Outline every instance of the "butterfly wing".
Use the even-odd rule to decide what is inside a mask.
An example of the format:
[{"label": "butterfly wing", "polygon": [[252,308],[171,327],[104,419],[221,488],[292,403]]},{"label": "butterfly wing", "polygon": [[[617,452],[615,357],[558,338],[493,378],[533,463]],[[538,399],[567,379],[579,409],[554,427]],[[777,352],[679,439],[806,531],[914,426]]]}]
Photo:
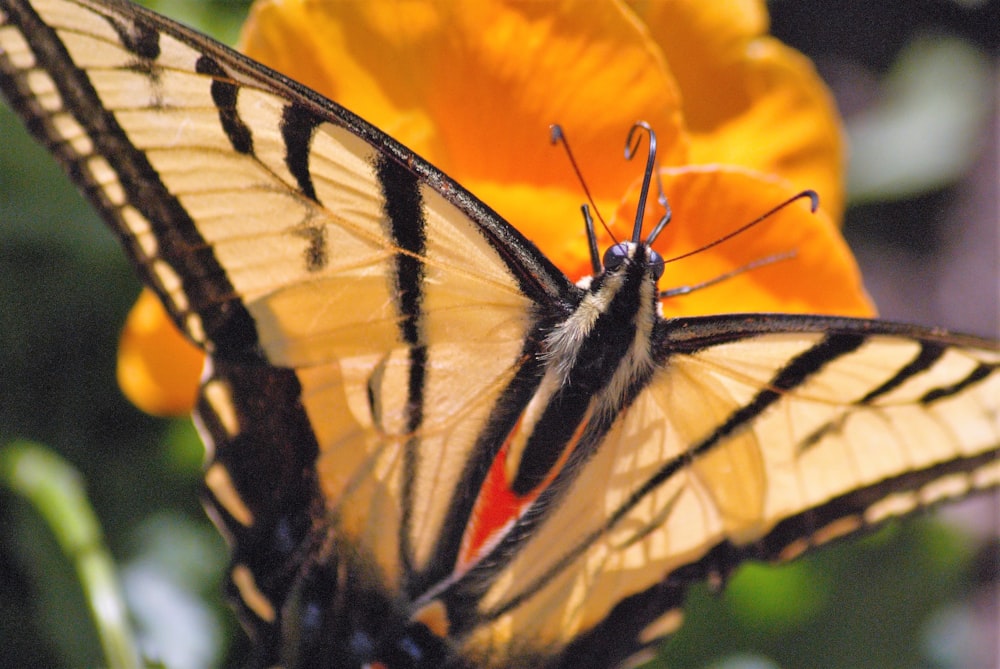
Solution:
[{"label": "butterfly wing", "polygon": [[529,537],[501,575],[479,597],[480,626],[471,641],[486,656],[494,646],[568,644],[558,667],[609,667],[678,626],[685,587],[709,577],[726,575],[745,558],[786,561],[815,546],[942,501],[1000,484],[1000,350],[995,343],[873,321],[783,315],[733,316],[662,321],[656,336],[661,366],[649,383],[624,410],[592,457],[581,467],[547,519]]},{"label": "butterfly wing", "polygon": [[408,573],[425,568],[444,523],[450,491],[457,489],[465,462],[497,396],[523,366],[529,333],[560,314],[577,290],[524,238],[466,191],[391,139],[335,104],[211,40],[127,2],[4,2],[0,30],[0,68],[4,93],[38,138],[50,148],[113,228],[147,285],[152,286],[182,330],[212,356],[197,413],[217,451],[206,475],[216,513],[235,542],[233,576],[242,599],[263,623],[273,622],[309,529],[317,515],[335,518],[339,530],[394,592],[405,587]]}]

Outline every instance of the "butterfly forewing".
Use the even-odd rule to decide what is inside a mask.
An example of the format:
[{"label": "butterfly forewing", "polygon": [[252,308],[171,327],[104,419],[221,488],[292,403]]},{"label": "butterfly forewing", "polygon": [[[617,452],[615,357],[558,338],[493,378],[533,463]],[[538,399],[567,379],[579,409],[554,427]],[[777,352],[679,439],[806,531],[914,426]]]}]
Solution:
[{"label": "butterfly forewing", "polygon": [[[113,224],[178,321],[194,340],[226,356],[259,352],[272,365],[310,370],[302,398],[307,412],[326,416],[331,386],[358,415],[371,415],[368,381],[379,368],[378,413],[356,428],[367,432],[367,443],[335,444],[331,455],[343,469],[342,451],[364,460],[376,441],[383,443],[386,473],[398,495],[401,467],[428,467],[429,471],[407,471],[407,477],[453,487],[455,475],[440,463],[461,463],[465,458],[447,432],[475,430],[498,388],[514,366],[530,323],[522,281],[530,281],[536,298],[568,287],[564,280],[542,286],[524,270],[524,248],[517,278],[494,247],[496,221],[476,222],[468,215],[471,195],[463,212],[433,188],[459,189],[440,178],[431,184],[397,162],[377,133],[332,105],[319,106],[279,82],[216,45],[126,4],[53,2],[11,6],[3,41],[14,83],[26,96],[44,97],[44,111],[37,110],[47,140],[62,147],[62,155]],[[480,379],[459,372],[461,365],[426,365],[426,349],[432,340],[441,360],[457,359],[471,345],[481,348]],[[398,452],[418,426],[422,439],[454,457],[404,463]],[[412,426],[408,404],[445,404],[449,418]],[[419,537],[433,536],[434,513],[420,513]],[[12,24],[40,22],[29,40]],[[61,47],[59,59],[32,50],[36,45]],[[408,377],[421,374],[420,397],[414,397]],[[396,449],[375,433],[394,437]],[[463,427],[456,417],[464,413],[471,426]],[[418,362],[410,349],[425,350]],[[330,499],[340,498],[331,481]]]},{"label": "butterfly forewing", "polygon": [[9,101],[90,197],[179,326],[210,355],[196,416],[215,455],[206,472],[211,510],[233,543],[232,585],[245,620],[257,636],[260,663],[346,664],[363,655],[356,633],[375,644],[434,636],[421,661],[459,666],[603,666],[616,663],[673,627],[687,583],[730,571],[742,558],[788,559],[817,544],[948,498],[997,484],[997,446],[1000,441],[1000,353],[994,343],[867,321],[789,316],[740,316],[664,321],[655,310],[655,283],[636,265],[596,279],[589,293],[575,287],[520,234],[450,179],[345,109],[202,36],[121,0],[1,1],[0,6],[0,84]]},{"label": "butterfly forewing", "polygon": [[[278,434],[255,430],[260,417],[229,408],[235,400],[253,406],[252,383],[263,383],[271,372],[253,370],[253,362],[298,369],[299,396],[287,394],[284,401],[300,402],[317,435],[320,489],[346,535],[381,566],[385,583],[399,587],[404,565],[429,561],[447,509],[448,491],[457,488],[475,432],[481,430],[496,397],[518,367],[537,302],[553,301],[571,287],[538,253],[471,196],[363,122],[198,35],[124,3],[43,2],[10,4],[0,33],[7,93],[77,178],[118,233],[143,274],[190,337],[220,357],[245,359],[250,367],[216,366],[201,409],[212,414],[213,438],[225,467],[210,468],[209,481],[229,521],[248,523],[275,513],[269,498],[282,497],[281,486],[263,485],[238,460],[258,456],[260,442],[273,441],[275,453],[288,452]],[[468,373],[469,350],[478,350],[475,376]],[[295,509],[310,511],[306,498]]]}]

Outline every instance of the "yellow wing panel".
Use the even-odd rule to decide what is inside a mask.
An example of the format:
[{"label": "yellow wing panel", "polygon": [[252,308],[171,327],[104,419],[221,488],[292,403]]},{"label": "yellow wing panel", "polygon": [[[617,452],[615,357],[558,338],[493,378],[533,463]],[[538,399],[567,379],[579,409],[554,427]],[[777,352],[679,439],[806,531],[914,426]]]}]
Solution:
[{"label": "yellow wing panel", "polygon": [[[305,409],[319,439],[321,484],[333,521],[358,538],[358,551],[374,555],[388,581],[397,578],[402,539],[412,546],[410,558],[418,567],[430,557],[449,496],[495,400],[515,371],[534,315],[521,282],[534,280],[551,292],[556,272],[547,265],[527,278],[513,276],[510,257],[519,250],[506,226],[463,199],[464,211],[444,197],[468,198],[456,185],[368,127],[362,139],[359,121],[333,105],[277,79],[195,35],[122,7],[39,1],[31,5],[56,32],[70,58],[46,66],[84,92],[82,101],[62,100],[56,80],[40,68],[27,77],[30,95],[45,104],[46,133],[74,147],[64,160],[86,171],[82,183],[96,187],[93,196],[170,310],[194,341],[216,352],[215,328],[240,329],[226,320],[233,311],[245,310],[257,338],[238,354],[262,352],[268,364],[297,371]],[[389,221],[385,200],[396,186],[380,182],[379,161],[395,161],[417,184],[422,220]],[[421,285],[397,285],[395,261],[411,253],[392,240],[392,223],[423,234]],[[9,58],[32,69],[36,56],[16,27],[0,27],[0,46]],[[416,341],[403,341],[402,295],[420,294]],[[424,406],[419,427],[408,426],[407,417],[417,400]],[[403,538],[401,508],[409,505],[414,522]],[[414,367],[423,374],[419,398],[412,397]],[[410,347],[424,349],[424,362],[415,362]],[[539,270],[535,255],[519,264]],[[79,121],[63,109],[85,109]],[[107,120],[108,132],[94,130]]]},{"label": "yellow wing panel", "polygon": [[[870,336],[854,351],[840,355],[725,437],[717,438],[719,428],[767,391],[776,371],[823,340],[821,334],[772,334],[706,348],[692,355],[673,355],[617,422],[548,519],[537,529],[479,603],[485,622],[468,637],[468,649],[482,657],[513,642],[536,648],[564,644],[604,619],[621,599],[660,584],[676,569],[698,561],[723,541],[748,554],[775,559],[797,555],[803,548],[974,489],[996,485],[1000,476],[1000,376],[998,351],[950,347],[928,368],[866,402],[862,398],[892,379],[921,352],[920,342],[896,336]],[[773,543],[781,553],[762,548],[779,523],[819,510],[815,518],[830,520],[829,527],[810,525],[812,534],[797,542],[779,536]],[[837,506],[860,490],[870,503],[854,516],[852,504]],[[933,473],[944,463],[979,455],[977,463]],[[989,370],[975,383],[968,382],[976,369]],[[929,403],[927,396],[943,389],[947,395]]]}]

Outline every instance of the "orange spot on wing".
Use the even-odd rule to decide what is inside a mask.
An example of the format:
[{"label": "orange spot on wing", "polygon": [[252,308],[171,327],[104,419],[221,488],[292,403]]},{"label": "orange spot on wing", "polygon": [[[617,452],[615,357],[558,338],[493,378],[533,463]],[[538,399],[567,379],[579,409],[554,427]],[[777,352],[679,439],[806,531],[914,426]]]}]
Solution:
[{"label": "orange spot on wing", "polygon": [[550,484],[564,467],[570,455],[575,449],[592,415],[590,407],[582,419],[545,478],[529,492],[519,496],[511,490],[506,466],[510,443],[521,428],[520,419],[507,438],[494,460],[481,488],[464,535],[456,566],[456,573],[461,574],[469,569],[492,549],[506,534],[515,522]]},{"label": "orange spot on wing", "polygon": [[535,495],[530,492],[528,497],[520,497],[511,490],[505,467],[510,439],[517,431],[519,422],[497,455],[492,464],[475,503],[462,543],[456,571],[464,572],[477,561],[492,538],[502,536],[505,532],[505,527],[518,516]]}]

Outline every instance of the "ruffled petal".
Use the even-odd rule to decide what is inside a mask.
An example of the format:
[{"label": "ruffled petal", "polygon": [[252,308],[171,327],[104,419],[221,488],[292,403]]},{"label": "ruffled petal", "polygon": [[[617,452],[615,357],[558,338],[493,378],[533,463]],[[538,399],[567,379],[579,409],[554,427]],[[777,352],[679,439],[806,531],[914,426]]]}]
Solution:
[{"label": "ruffled petal", "polygon": [[834,101],[809,60],[766,34],[767,16],[763,3],[744,0],[638,2],[637,12],[660,46],[682,91],[684,117],[691,134],[690,163],[728,163],[783,177],[800,189],[813,189],[820,194],[822,208],[839,222],[844,209],[844,162],[843,133]]},{"label": "ruffled petal", "polygon": [[[810,214],[807,198],[787,206],[746,231],[711,248],[675,262],[669,262],[660,284],[661,290],[704,283],[749,264],[791,253],[795,256],[747,271],[687,295],[663,299],[664,316],[717,314],[739,312],[769,312],[825,314],[860,317],[872,317],[876,312],[862,285],[860,272],[850,251],[831,218],[822,210]],[[654,245],[667,260],[713,243],[796,194],[794,186],[770,176],[733,166],[699,166],[660,170],[664,188],[672,208],[672,220]],[[619,210],[618,219],[629,220],[637,205],[638,187],[633,188]],[[644,227],[649,231],[661,212],[654,206],[647,208]],[[628,231],[615,230],[617,236],[624,237]]]}]

